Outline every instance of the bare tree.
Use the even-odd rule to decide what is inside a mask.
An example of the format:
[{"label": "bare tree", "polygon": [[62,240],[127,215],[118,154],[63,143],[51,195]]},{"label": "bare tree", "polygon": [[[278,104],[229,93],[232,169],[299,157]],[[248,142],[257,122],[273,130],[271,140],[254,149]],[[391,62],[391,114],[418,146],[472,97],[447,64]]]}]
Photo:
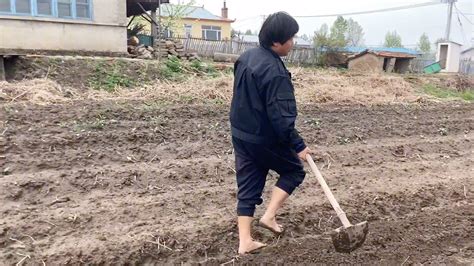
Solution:
[{"label": "bare tree", "polygon": [[195,0],[191,0],[187,1],[179,1],[178,4],[162,4],[162,11],[163,17],[161,21],[161,29],[166,30],[173,32],[181,32],[184,27],[184,25],[180,23],[185,16],[189,15],[193,11],[191,7],[195,4]]}]

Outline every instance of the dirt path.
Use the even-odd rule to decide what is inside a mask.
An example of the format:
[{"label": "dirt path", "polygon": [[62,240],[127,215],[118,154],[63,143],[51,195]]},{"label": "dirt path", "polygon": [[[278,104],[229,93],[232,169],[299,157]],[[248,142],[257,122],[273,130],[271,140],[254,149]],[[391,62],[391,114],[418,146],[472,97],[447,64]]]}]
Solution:
[{"label": "dirt path", "polygon": [[[0,199],[0,264],[14,264],[22,260],[27,264],[126,263],[189,263],[193,262],[224,263],[228,262],[259,263],[323,263],[402,264],[425,263],[472,264],[474,255],[473,227],[474,223],[474,105],[458,103],[416,105],[348,106],[303,106],[300,110],[299,128],[307,143],[318,151],[318,164],[341,204],[353,221],[369,220],[370,232],[365,247],[349,255],[335,254],[327,232],[339,225],[316,180],[309,173],[301,188],[291,197],[280,218],[289,230],[281,239],[275,239],[266,232],[256,230],[255,237],[272,244],[260,254],[236,259],[237,238],[234,212],[236,191],[232,150],[228,127],[226,106],[181,106],[139,101],[127,102],[103,101],[99,102],[41,106],[3,103],[0,133],[1,154]],[[277,175],[270,175],[265,193],[266,199]],[[256,214],[261,216],[263,209],[261,205]]]}]

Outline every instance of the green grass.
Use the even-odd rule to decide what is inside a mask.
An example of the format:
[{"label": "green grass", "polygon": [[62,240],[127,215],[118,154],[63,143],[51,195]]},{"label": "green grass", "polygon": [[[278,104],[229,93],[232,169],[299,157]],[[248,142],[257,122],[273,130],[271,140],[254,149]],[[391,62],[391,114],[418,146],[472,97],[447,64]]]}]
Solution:
[{"label": "green grass", "polygon": [[74,121],[72,127],[73,125],[73,131],[76,132],[88,131],[97,130],[103,130],[109,123],[104,116],[100,115],[99,114],[96,118],[91,121],[82,122]]},{"label": "green grass", "polygon": [[462,99],[469,102],[474,101],[474,91],[472,90],[468,90],[460,92],[455,91],[448,89],[440,88],[430,84],[423,86],[423,89],[424,93],[428,94],[441,99]]},{"label": "green grass", "polygon": [[132,87],[134,84],[134,80],[128,77],[122,70],[126,67],[124,62],[116,61],[111,65],[107,66],[105,63],[101,62],[96,65],[94,73],[89,80],[89,86],[97,90],[105,90],[111,92],[115,91],[116,87]]},{"label": "green grass", "polygon": [[166,67],[172,72],[177,73],[181,73],[183,72],[183,68],[181,60],[177,57],[176,56],[172,56],[166,61],[165,62]]},{"label": "green grass", "polygon": [[314,118],[307,120],[303,121],[304,124],[307,124],[314,128],[319,129],[321,128],[321,121],[318,119],[312,119]]},{"label": "green grass", "polygon": [[162,100],[150,100],[152,101],[147,101],[145,102],[141,105],[137,107],[134,107],[135,109],[140,110],[147,112],[153,112],[162,110],[162,109],[167,107],[172,103]]},{"label": "green grass", "polygon": [[182,60],[175,56],[172,56],[159,62],[148,61],[138,66],[124,60],[102,61],[86,61],[92,72],[87,81],[90,88],[112,92],[116,91],[117,88],[133,88],[137,86],[141,86],[151,83],[157,79],[167,80],[175,82],[180,82],[197,76],[211,78],[221,77],[222,73],[230,75],[234,72],[231,68],[221,71],[216,68],[212,62],[206,62],[199,60],[194,60],[190,62]]}]

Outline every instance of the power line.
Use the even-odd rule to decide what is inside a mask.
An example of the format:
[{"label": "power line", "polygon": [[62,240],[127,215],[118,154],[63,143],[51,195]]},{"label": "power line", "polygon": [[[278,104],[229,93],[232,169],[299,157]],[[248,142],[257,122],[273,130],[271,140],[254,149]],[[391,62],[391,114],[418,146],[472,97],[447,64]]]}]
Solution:
[{"label": "power line", "polygon": [[468,19],[466,15],[464,15],[464,13],[460,11],[456,5],[454,5],[456,10],[458,11],[457,14],[458,12],[458,17],[460,13],[470,24],[474,25],[474,23]]},{"label": "power line", "polygon": [[245,21],[259,19],[261,18],[261,14],[260,16],[256,16],[248,17],[241,19],[237,19],[235,23],[234,21],[235,25],[236,23],[240,23]]},{"label": "power line", "polygon": [[452,16],[454,3],[458,0],[442,0],[443,3],[448,3],[448,10],[447,23],[445,36],[445,40],[449,41],[450,33],[451,32]]},{"label": "power line", "polygon": [[[457,16],[458,22],[460,26],[460,31],[465,45],[466,44],[468,43],[464,30],[463,25],[460,18],[459,13],[457,13]],[[453,6],[457,9],[456,5]]]},{"label": "power line", "polygon": [[309,15],[295,16],[293,17],[300,18],[314,18],[327,17],[344,16],[357,15],[368,14],[385,12],[401,10],[416,8],[421,7],[441,4],[442,3],[434,2],[425,2],[427,3],[423,3],[417,4],[404,6],[389,8],[375,10],[344,13],[336,14],[316,15]]}]

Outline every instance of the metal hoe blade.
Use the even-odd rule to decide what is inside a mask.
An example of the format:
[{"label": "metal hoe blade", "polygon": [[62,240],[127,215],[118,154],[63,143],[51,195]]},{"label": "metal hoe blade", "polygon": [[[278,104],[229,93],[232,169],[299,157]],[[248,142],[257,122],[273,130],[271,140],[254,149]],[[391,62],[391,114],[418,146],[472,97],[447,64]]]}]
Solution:
[{"label": "metal hoe blade", "polygon": [[368,223],[366,221],[353,225],[346,228],[342,227],[335,230],[331,233],[333,244],[337,252],[349,253],[360,247],[365,241],[366,237],[368,233]]}]

